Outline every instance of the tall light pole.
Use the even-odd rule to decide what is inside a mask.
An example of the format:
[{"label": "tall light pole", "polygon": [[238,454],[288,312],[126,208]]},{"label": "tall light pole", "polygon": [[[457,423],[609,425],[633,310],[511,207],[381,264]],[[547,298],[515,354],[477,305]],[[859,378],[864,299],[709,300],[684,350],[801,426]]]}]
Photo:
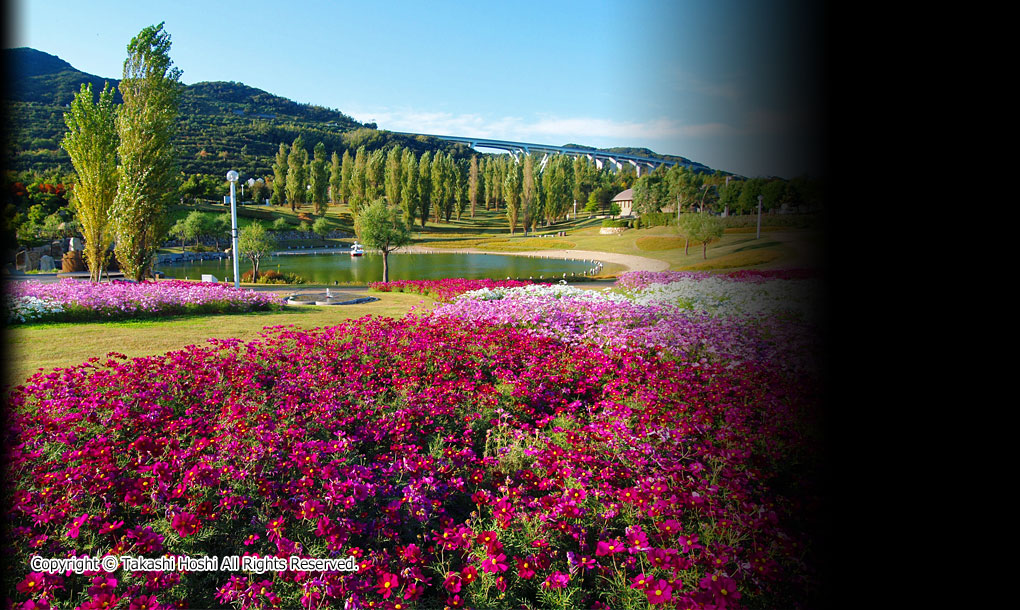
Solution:
[{"label": "tall light pole", "polygon": [[230,183],[231,216],[232,226],[232,251],[234,282],[235,288],[239,288],[239,244],[237,224],[235,189],[235,185],[239,178],[239,173],[231,169],[227,174],[227,179]]},{"label": "tall light pole", "polygon": [[763,195],[759,194],[758,197],[758,211],[757,228],[756,239],[760,239],[761,221],[761,214]]}]

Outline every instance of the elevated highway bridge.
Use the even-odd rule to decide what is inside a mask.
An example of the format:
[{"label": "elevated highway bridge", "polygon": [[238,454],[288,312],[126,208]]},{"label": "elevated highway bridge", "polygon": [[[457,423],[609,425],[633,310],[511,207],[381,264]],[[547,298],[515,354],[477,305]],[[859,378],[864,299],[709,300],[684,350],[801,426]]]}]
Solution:
[{"label": "elevated highway bridge", "polygon": [[482,138],[401,132],[392,132],[410,136],[424,136],[454,142],[467,144],[474,149],[484,148],[508,151],[516,159],[525,154],[543,154],[541,164],[543,168],[551,154],[562,154],[587,157],[600,169],[608,162],[619,172],[625,163],[635,166],[638,177],[643,174],[643,169],[650,171],[662,165],[671,166],[682,165],[696,171],[711,172],[711,168],[699,163],[670,160],[590,149]]}]

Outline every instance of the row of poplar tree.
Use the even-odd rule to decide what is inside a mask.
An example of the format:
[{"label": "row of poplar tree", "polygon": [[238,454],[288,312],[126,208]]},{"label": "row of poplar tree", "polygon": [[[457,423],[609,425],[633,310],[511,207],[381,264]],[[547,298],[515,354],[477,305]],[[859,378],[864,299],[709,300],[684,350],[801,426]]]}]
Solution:
[{"label": "row of poplar tree", "polygon": [[[414,151],[400,146],[369,151],[363,146],[339,155],[336,151],[327,161],[325,146],[319,141],[310,157],[303,138],[298,136],[289,147],[281,142],[273,167],[273,177],[264,188],[270,191],[270,204],[282,206],[289,204],[292,210],[306,203],[312,204],[316,214],[324,214],[328,203],[348,205],[355,219],[363,208],[376,199],[384,197],[388,205],[401,208],[405,223],[425,226],[430,217],[434,222],[460,220],[466,211],[473,218],[479,205],[489,209],[505,209],[511,234],[519,228],[533,229],[541,222],[551,223],[570,213],[573,201],[586,202],[597,188],[609,193],[613,179],[611,172],[600,170],[587,158],[556,155],[539,157],[535,155],[498,155],[459,160],[444,151],[427,151],[417,156]],[[258,191],[252,195],[258,200],[263,187],[256,182]]]},{"label": "row of poplar tree", "polygon": [[114,106],[114,89],[106,85],[96,100],[90,83],[83,84],[64,116],[67,131],[61,145],[68,152],[76,175],[72,191],[72,204],[84,238],[84,257],[93,281],[98,281],[109,260],[110,248],[115,241],[114,254],[125,277],[138,281],[151,273],[157,252],[165,240],[170,224],[169,208],[176,196],[179,172],[172,141],[176,133],[179,102],[182,87],[180,83],[181,71],[173,66],[169,56],[170,37],[161,24],[144,28],[129,44],[120,87],[123,104]]}]

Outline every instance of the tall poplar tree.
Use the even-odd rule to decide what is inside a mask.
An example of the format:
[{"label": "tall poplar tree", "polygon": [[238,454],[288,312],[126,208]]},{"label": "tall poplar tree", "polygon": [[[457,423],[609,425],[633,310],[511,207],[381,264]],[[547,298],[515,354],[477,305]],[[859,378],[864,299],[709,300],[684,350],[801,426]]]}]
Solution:
[{"label": "tall poplar tree", "polygon": [[418,211],[421,222],[421,226],[425,228],[432,201],[432,181],[431,177],[432,169],[432,156],[430,151],[425,151],[419,159],[418,168]]},{"label": "tall poplar tree", "polygon": [[329,202],[335,205],[341,202],[341,161],[339,156],[335,151],[332,153],[331,160],[329,186]]},{"label": "tall poplar tree", "polygon": [[475,217],[476,208],[479,192],[479,168],[477,156],[472,156],[468,176],[468,198],[470,202],[470,213],[471,219]]},{"label": "tall poplar tree", "polygon": [[413,225],[416,213],[419,206],[418,165],[414,152],[408,149],[404,151],[403,160],[403,183],[401,197],[401,205],[403,212],[403,218],[405,222],[409,227]]},{"label": "tall poplar tree", "polygon": [[288,159],[288,171],[286,189],[288,201],[292,211],[296,211],[296,207],[304,203],[306,196],[308,177],[306,173],[306,163],[308,154],[304,147],[304,139],[299,135],[293,142]]},{"label": "tall poplar tree", "polygon": [[169,207],[176,195],[179,177],[173,141],[177,130],[178,105],[182,87],[180,83],[181,71],[173,66],[169,54],[171,42],[161,23],[143,29],[128,45],[120,87],[123,103],[117,113],[119,172],[117,193],[113,206],[114,227],[117,241],[115,254],[126,277],[139,282],[150,271],[158,249],[164,241],[170,227]]},{"label": "tall poplar tree", "polygon": [[521,210],[523,218],[523,226],[526,234],[531,229],[533,229],[538,211],[538,200],[539,202],[537,174],[535,167],[535,158],[531,153],[524,157],[522,172],[522,179]]},{"label": "tall poplar tree", "polygon": [[342,156],[341,169],[341,176],[340,195],[342,203],[348,203],[351,195],[351,185],[354,168],[354,160],[349,150],[345,150]]},{"label": "tall poplar tree", "polygon": [[349,205],[353,216],[357,218],[363,203],[366,201],[366,176],[369,152],[368,154],[366,148],[363,144],[356,150],[351,177],[350,186]]},{"label": "tall poplar tree", "polygon": [[447,177],[448,167],[446,163],[446,156],[442,151],[438,151],[433,159],[431,170],[433,213],[434,215],[433,220],[438,223],[441,216],[445,214],[450,201],[450,195],[447,191],[448,182]]},{"label": "tall poplar tree", "polygon": [[275,162],[273,168],[274,175],[272,185],[272,193],[270,199],[271,204],[275,206],[283,206],[286,199],[286,183],[288,167],[287,148],[285,144],[281,142],[275,158]]},{"label": "tall poplar tree", "polygon": [[510,161],[507,165],[503,182],[503,193],[506,206],[506,212],[512,236],[515,232],[520,210],[521,180],[521,171],[520,164],[514,161]]},{"label": "tall poplar tree", "polygon": [[493,199],[493,190],[492,186],[493,182],[493,169],[494,163],[492,157],[486,161],[481,169],[482,173],[484,191],[483,202],[484,200],[486,210],[490,210],[490,204]]},{"label": "tall poplar tree", "polygon": [[401,202],[401,198],[403,183],[403,149],[399,144],[390,149],[386,156],[385,192],[387,201],[390,206],[402,208]]},{"label": "tall poplar tree", "polygon": [[313,150],[314,157],[311,163],[310,172],[310,177],[312,201],[314,209],[314,213],[318,215],[324,215],[326,211],[328,180],[326,165],[326,156],[325,145],[320,141],[315,146]]},{"label": "tall poplar tree", "polygon": [[75,186],[72,192],[74,212],[85,240],[84,257],[90,272],[91,281],[98,282],[106,265],[109,247],[113,238],[110,214],[117,191],[117,151],[118,141],[115,112],[113,103],[114,89],[106,85],[95,103],[91,83],[85,83],[75,96],[64,118],[68,131],[60,144],[69,155],[76,174]]},{"label": "tall poplar tree", "polygon": [[377,149],[370,154],[367,160],[365,198],[366,202],[373,201],[383,195],[385,191],[384,181],[385,179],[385,167],[386,153],[381,149]]}]

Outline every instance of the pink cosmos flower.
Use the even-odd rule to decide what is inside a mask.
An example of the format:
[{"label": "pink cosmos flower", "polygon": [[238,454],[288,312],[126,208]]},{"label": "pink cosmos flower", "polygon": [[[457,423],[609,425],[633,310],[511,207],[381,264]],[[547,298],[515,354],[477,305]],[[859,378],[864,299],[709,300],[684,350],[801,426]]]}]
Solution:
[{"label": "pink cosmos flower", "polygon": [[641,590],[645,589],[651,584],[651,580],[646,574],[642,573],[632,579],[631,588]]},{"label": "pink cosmos flower", "polygon": [[597,543],[596,551],[596,555],[599,556],[611,555],[620,552],[624,550],[624,545],[617,539],[607,541],[601,540]]},{"label": "pink cosmos flower", "polygon": [[507,570],[508,566],[505,562],[507,558],[505,554],[499,552],[498,554],[491,556],[484,560],[482,565],[485,572],[502,572]]},{"label": "pink cosmos flower", "polygon": [[25,579],[20,582],[16,585],[16,590],[21,593],[32,594],[42,590],[44,583],[44,577],[42,573],[32,572],[27,575]]},{"label": "pink cosmos flower", "polygon": [[570,578],[567,574],[558,571],[554,571],[543,583],[543,587],[551,589],[556,589],[565,588],[569,582]]},{"label": "pink cosmos flower", "polygon": [[66,535],[70,538],[75,539],[78,537],[80,528],[89,518],[89,514],[84,514],[74,520]]},{"label": "pink cosmos flower", "polygon": [[459,593],[462,587],[462,581],[461,574],[457,572],[448,572],[443,584],[444,587],[451,593]]},{"label": "pink cosmos flower", "polygon": [[[464,583],[469,584],[473,582],[478,579],[478,574],[477,569],[473,566],[469,565],[462,569],[461,574],[462,579]],[[506,568],[504,565],[504,571]]]},{"label": "pink cosmos flower", "polygon": [[667,602],[673,598],[671,594],[672,588],[668,582],[662,579],[659,579],[644,589],[649,603],[652,604],[658,604]]},{"label": "pink cosmos flower", "polygon": [[534,556],[530,555],[524,558],[518,557],[515,558],[518,570],[518,575],[520,578],[528,580],[534,577],[536,573],[534,569],[535,565]]},{"label": "pink cosmos flower", "polygon": [[171,525],[183,539],[184,538],[198,531],[201,525],[201,521],[194,515],[182,512],[174,516],[171,522]]},{"label": "pink cosmos flower", "polygon": [[381,594],[384,599],[388,599],[393,595],[393,591],[399,587],[399,578],[396,574],[386,573],[379,577],[377,584],[377,592]]},{"label": "pink cosmos flower", "polygon": [[130,603],[128,610],[156,610],[159,604],[155,595],[141,595],[141,596],[134,598]]}]

